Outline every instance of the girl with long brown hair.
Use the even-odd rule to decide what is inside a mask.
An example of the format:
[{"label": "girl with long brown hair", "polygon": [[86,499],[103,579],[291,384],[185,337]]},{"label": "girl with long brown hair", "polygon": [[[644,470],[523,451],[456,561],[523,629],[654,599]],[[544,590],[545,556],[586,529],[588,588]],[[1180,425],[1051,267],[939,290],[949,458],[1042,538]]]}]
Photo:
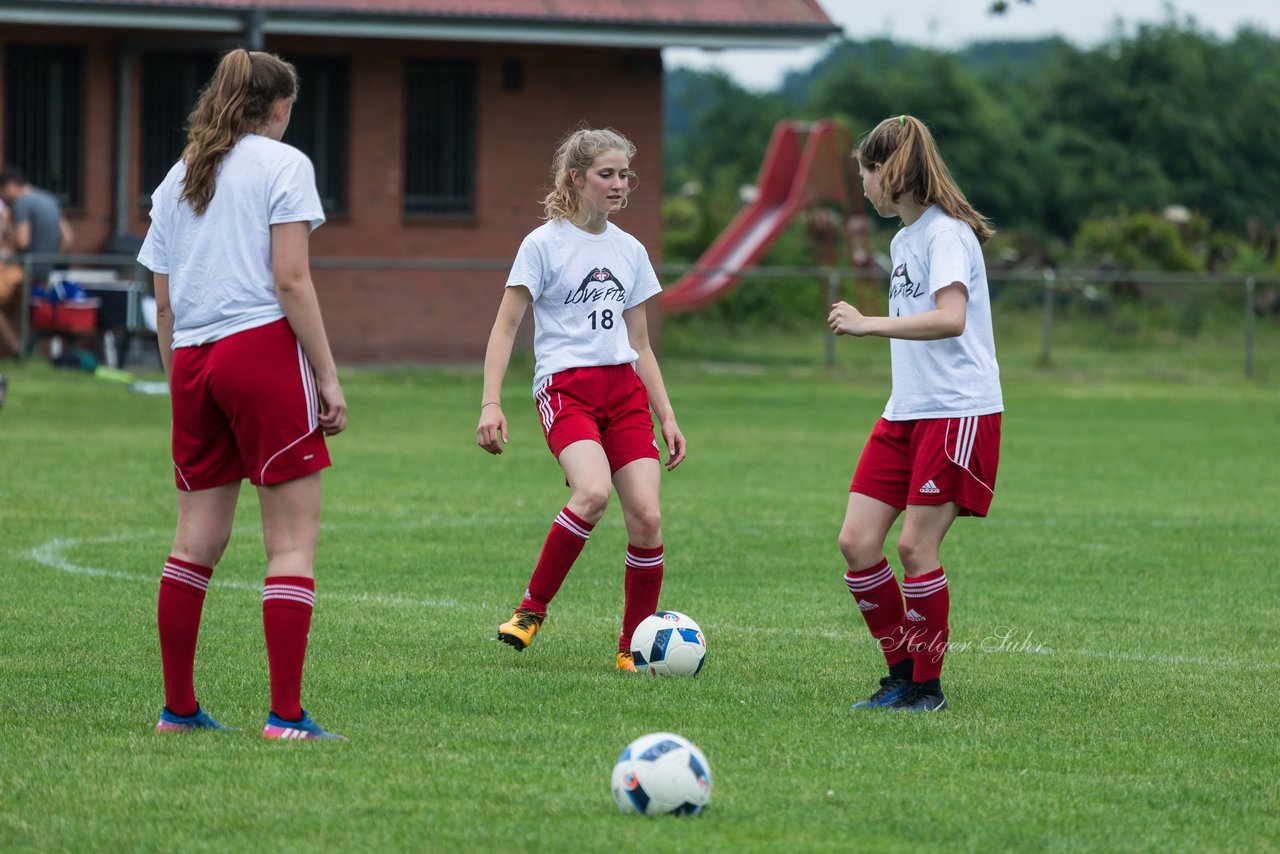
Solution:
[{"label": "girl with long brown hair", "polygon": [[190,115],[188,143],[181,157],[152,195],[151,224],[138,261],[154,272],[160,352],[171,393],[173,458],[178,496],[177,532],[160,581],[158,616],[165,700],[156,729],[163,732],[227,729],[201,708],[194,691],[193,668],[205,591],[230,537],[241,481],[246,478],[258,488],[267,561],[262,606],[270,679],[270,706],[262,736],[274,739],[338,738],[319,727],[301,706],[301,681],[314,601],[314,571],[321,501],[320,471],[331,464],[324,438],[346,427],[347,409],[309,271],[308,236],[325,220],[311,163],[303,153],[281,142],[299,86],[294,67],[273,54],[237,49],[224,55]]},{"label": "girl with long brown hair", "polygon": [[[880,216],[901,218],[902,226],[892,240],[888,316],[869,316],[843,300],[832,305],[827,324],[838,335],[877,336],[891,339],[892,391],[885,409],[865,445],[853,477],[839,545],[847,564],[845,580],[872,635],[878,640],[890,671],[876,692],[853,707],[886,707],[894,711],[933,712],[948,707],[939,679],[949,634],[949,587],[940,560],[941,543],[958,515],[986,516],[994,493],[1003,407],[982,245],[995,233],[986,219],[971,206],[952,178],[926,125],[910,115],[883,120],[861,140],[855,152],[865,195]],[[883,551],[890,526],[906,512],[896,549],[905,575],[900,587]]]}]

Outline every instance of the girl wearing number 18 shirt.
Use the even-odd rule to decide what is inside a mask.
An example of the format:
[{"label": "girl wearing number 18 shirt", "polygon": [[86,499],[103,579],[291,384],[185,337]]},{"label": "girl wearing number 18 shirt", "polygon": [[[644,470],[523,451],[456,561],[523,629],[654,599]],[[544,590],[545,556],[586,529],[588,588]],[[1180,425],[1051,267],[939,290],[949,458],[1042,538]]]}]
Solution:
[{"label": "girl wearing number 18 shirt", "polygon": [[607,219],[624,207],[636,179],[629,166],[636,150],[627,138],[609,129],[579,129],[563,140],[553,161],[553,188],[544,201],[546,223],[525,237],[511,269],[487,347],[477,443],[490,454],[500,454],[509,434],[500,394],[517,330],[529,306],[533,307],[535,364],[534,400],[548,446],[562,468],[571,496],[551,526],[523,597],[510,619],[498,627],[498,638],[522,652],[544,623],[549,605],[604,512],[612,491],[617,490],[628,538],[624,575],[624,606],[615,664],[619,670],[634,671],[629,639],[638,622],[656,611],[664,565],[659,496],[661,467],[653,420],[656,415],[668,454],[666,468],[671,471],[683,460],[686,448],[648,338],[645,302],[660,292],[660,285],[642,244]]}]

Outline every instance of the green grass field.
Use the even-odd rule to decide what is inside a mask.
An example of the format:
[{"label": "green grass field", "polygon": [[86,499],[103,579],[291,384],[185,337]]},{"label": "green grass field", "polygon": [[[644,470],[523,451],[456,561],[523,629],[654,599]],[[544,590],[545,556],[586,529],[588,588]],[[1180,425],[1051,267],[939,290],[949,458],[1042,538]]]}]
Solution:
[{"label": "green grass field", "polygon": [[[884,342],[840,341],[840,366],[821,369],[821,336],[762,338],[712,344],[673,323],[671,350],[719,360],[666,359],[667,380],[691,448],[687,462],[663,481],[667,572],[662,605],[691,613],[708,634],[709,661],[697,680],[626,677],[613,671],[625,538],[616,505],[609,510],[555,603],[545,632],[521,655],[494,640],[494,630],[518,599],[550,522],[567,495],[527,402],[528,363],[514,367],[506,394],[514,434],[507,455],[494,460],[473,446],[480,377],[475,371],[351,370],[344,374],[352,425],[332,446],[304,704],[323,725],[350,737],[344,744],[267,743],[258,736],[266,710],[266,665],[257,588],[264,572],[255,493],[244,488],[237,530],[207,598],[196,680],[202,703],[238,733],[163,737],[151,732],[162,698],[153,610],[174,516],[166,400],[42,365],[8,366],[10,398],[0,415],[0,850],[844,851],[849,850],[1266,850],[1280,841],[1278,514],[1280,507],[1280,347],[1269,329],[1254,381],[1241,378],[1235,344],[1201,343],[1117,354],[1065,342],[1057,367],[1034,369],[1035,331],[1001,337],[1007,408],[998,497],[988,520],[959,520],[943,551],[952,593],[952,652],[943,675],[952,710],[931,717],[848,710],[873,688],[883,665],[845,588],[835,540],[856,455],[888,392]],[[691,821],[618,815],[607,786],[615,755],[632,738],[657,729],[684,733],[707,753],[715,782],[709,811]]]}]

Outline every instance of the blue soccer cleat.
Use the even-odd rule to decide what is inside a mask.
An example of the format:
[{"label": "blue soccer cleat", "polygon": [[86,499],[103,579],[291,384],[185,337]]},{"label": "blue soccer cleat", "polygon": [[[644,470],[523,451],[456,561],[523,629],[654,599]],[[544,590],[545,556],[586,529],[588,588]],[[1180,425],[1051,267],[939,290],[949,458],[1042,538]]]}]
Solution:
[{"label": "blue soccer cleat", "polygon": [[325,731],[303,710],[301,721],[288,721],[270,711],[262,734],[264,738],[279,740],[346,740],[343,736]]},{"label": "blue soccer cleat", "polygon": [[181,716],[174,713],[167,707],[163,707],[158,721],[155,728],[156,732],[188,732],[200,730],[227,731],[233,731],[233,728],[221,724],[200,708],[193,714],[188,716]]},{"label": "blue soccer cleat", "polygon": [[928,690],[921,690],[922,683],[914,683],[909,691],[889,706],[889,711],[896,712],[937,712],[948,709],[947,700],[939,687]]},{"label": "blue soccer cleat", "polygon": [[853,704],[852,709],[865,708],[881,708],[891,706],[910,692],[914,683],[908,678],[883,677],[880,681],[881,687],[868,698]]}]

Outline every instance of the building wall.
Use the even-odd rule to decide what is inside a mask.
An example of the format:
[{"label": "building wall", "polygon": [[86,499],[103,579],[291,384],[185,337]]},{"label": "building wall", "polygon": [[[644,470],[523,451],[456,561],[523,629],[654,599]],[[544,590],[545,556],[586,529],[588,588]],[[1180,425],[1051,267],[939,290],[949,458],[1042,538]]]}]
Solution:
[{"label": "building wall", "polygon": [[[353,90],[350,213],[315,232],[312,243],[314,257],[463,260],[488,263],[491,269],[442,271],[317,270],[315,276],[338,358],[351,361],[469,360],[480,359],[505,282],[505,273],[524,235],[541,223],[541,199],[549,186],[550,159],[560,138],[580,122],[617,127],[632,138],[639,150],[634,166],[647,176],[643,188],[616,222],[649,246],[655,265],[661,261],[661,80],[655,51],[647,65],[613,51],[519,46],[391,45],[371,44],[352,56]],[[401,212],[403,110],[400,83],[406,58],[433,57],[475,57],[479,62],[479,89],[476,215],[470,220],[406,217]],[[524,63],[523,87],[517,92],[502,91],[502,63],[512,58]],[[276,48],[287,57],[286,44]]]},{"label": "building wall", "polygon": [[[524,235],[540,224],[541,200],[548,186],[551,155],[561,137],[580,123],[618,128],[637,144],[636,169],[644,179],[627,209],[613,219],[648,246],[654,265],[661,263],[662,82],[659,52],[574,47],[293,38],[270,39],[265,47],[288,58],[291,52],[347,56],[350,64],[349,208],[312,234],[313,273],[334,352],[340,362],[475,361],[481,359],[510,263]],[[404,63],[416,58],[466,58],[478,61],[476,213],[464,219],[405,216],[401,203],[404,127]],[[114,232],[117,85],[120,50],[170,49],[198,38],[179,34],[140,34],[109,31],[27,28],[21,40],[86,46],[84,204],[67,214],[77,234],[73,252],[101,252]],[[131,131],[131,233],[144,235],[148,218],[135,199],[152,189],[139,186],[139,119],[135,108]],[[437,270],[379,270],[373,259],[440,261],[471,269]],[[502,64],[512,59],[523,64],[523,84],[517,92],[503,90]],[[140,97],[140,64],[134,63],[134,104]]]}]

